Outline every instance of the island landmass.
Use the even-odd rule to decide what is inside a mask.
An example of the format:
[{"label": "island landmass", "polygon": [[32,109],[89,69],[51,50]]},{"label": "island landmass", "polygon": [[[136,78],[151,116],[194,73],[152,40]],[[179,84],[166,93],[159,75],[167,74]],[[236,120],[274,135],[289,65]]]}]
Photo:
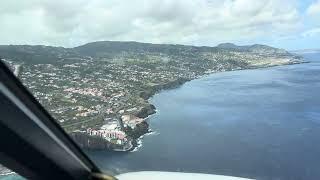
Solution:
[{"label": "island landmass", "polygon": [[68,48],[47,46],[13,45],[0,45],[0,58],[8,65],[24,84],[76,142],[80,146],[87,149],[121,151],[129,151],[138,145],[137,139],[151,131],[147,120],[150,115],[156,113],[156,108],[148,102],[149,98],[159,91],[177,87],[188,81],[201,77],[205,75],[218,72],[269,67],[273,66],[294,64],[306,62],[299,56],[290,53],[285,50],[257,44],[248,46],[239,46],[229,43],[221,44],[215,47],[142,43],[134,42],[100,41],[73,48]]}]

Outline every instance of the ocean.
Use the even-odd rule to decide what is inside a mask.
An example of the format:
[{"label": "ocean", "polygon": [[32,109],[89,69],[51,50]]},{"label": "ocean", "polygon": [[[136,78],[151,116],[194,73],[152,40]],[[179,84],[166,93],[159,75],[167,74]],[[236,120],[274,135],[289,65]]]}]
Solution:
[{"label": "ocean", "polygon": [[176,89],[162,91],[151,98],[150,102],[156,106],[157,113],[151,116],[148,121],[154,133],[143,137],[141,147],[134,152],[122,153],[89,152],[90,157],[103,169],[117,173],[148,170],[186,172],[204,173],[235,176],[262,179],[320,179],[320,90],[320,54],[304,54],[305,59],[311,63],[272,67],[263,69],[244,70],[212,74],[205,77],[188,82]]}]

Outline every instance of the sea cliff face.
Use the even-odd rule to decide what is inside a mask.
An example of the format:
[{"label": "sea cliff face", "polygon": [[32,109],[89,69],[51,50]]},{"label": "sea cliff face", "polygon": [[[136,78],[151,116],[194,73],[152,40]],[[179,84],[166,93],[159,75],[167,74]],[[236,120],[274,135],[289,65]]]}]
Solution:
[{"label": "sea cliff face", "polygon": [[69,134],[71,137],[81,148],[95,150],[110,150],[111,148],[111,143],[110,143],[101,137],[97,136],[91,136],[84,132],[77,131],[75,132],[69,133]]},{"label": "sea cliff face", "polygon": [[141,98],[145,99],[146,100],[148,99],[156,93],[162,90],[170,89],[175,88],[183,84],[188,81],[190,81],[190,79],[184,78],[179,78],[175,80],[167,82],[168,83],[159,84],[149,87],[151,88],[146,89],[139,94]]},{"label": "sea cliff face", "polygon": [[155,113],[156,112],[155,109],[156,109],[154,105],[150,104],[147,103],[144,107],[142,107],[139,111],[135,113],[135,117],[136,116],[140,118],[146,118],[150,115]]},{"label": "sea cliff face", "polygon": [[149,129],[149,124],[145,121],[142,122],[137,124],[135,128],[127,127],[124,130],[127,135],[128,142],[127,144],[119,145],[112,143],[111,143],[105,139],[99,136],[94,136],[90,135],[85,132],[81,131],[76,131],[68,134],[71,136],[71,137],[81,148],[91,150],[106,150],[125,151],[129,151],[134,148],[137,144],[137,139],[143,135],[151,131]]},{"label": "sea cliff face", "polygon": [[142,122],[136,125],[136,127],[132,129],[133,128],[127,127],[125,129],[126,134],[136,140],[137,139],[143,135],[151,131],[149,129],[149,124],[145,121]]}]

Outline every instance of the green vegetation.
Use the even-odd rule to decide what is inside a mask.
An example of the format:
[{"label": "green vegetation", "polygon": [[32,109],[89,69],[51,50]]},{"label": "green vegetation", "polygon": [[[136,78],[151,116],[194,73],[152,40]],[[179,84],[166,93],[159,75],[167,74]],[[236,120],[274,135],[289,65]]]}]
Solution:
[{"label": "green vegetation", "polygon": [[[19,76],[22,81],[42,104],[67,131],[84,130],[89,127],[100,127],[108,121],[118,119],[125,114],[132,114],[143,118],[155,112],[155,108],[147,102],[147,99],[160,90],[176,87],[187,81],[200,77],[206,74],[217,72],[251,68],[255,68],[296,63],[301,62],[299,58],[283,50],[262,45],[238,46],[231,44],[223,44],[216,47],[203,47],[176,45],[166,45],[131,42],[117,42],[106,41],[90,43],[79,47],[70,48],[43,46],[0,46],[0,57],[12,67],[18,64],[23,65],[23,70]],[[134,137],[139,136],[128,129],[126,131]],[[146,127],[141,127],[144,133]]]}]

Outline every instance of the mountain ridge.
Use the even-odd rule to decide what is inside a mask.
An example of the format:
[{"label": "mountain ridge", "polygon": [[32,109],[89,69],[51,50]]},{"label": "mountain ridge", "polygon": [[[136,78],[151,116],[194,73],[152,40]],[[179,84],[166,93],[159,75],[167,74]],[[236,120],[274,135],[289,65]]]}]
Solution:
[{"label": "mountain ridge", "polygon": [[220,52],[224,53],[233,52],[247,52],[256,54],[260,54],[289,55],[290,53],[283,49],[275,48],[270,46],[259,44],[240,46],[230,43],[223,43],[216,46],[195,46],[191,45],[169,44],[158,44],[129,41],[95,41],[71,48],[40,45],[0,45],[0,57],[5,58],[10,58],[16,60],[23,59],[33,61],[37,63],[43,61],[53,62],[59,59],[78,58],[83,57],[104,58],[111,58],[122,53],[133,54],[141,54],[145,53],[158,54],[165,54],[173,56],[182,56],[187,54],[191,55],[195,55],[203,53],[216,53]]}]

